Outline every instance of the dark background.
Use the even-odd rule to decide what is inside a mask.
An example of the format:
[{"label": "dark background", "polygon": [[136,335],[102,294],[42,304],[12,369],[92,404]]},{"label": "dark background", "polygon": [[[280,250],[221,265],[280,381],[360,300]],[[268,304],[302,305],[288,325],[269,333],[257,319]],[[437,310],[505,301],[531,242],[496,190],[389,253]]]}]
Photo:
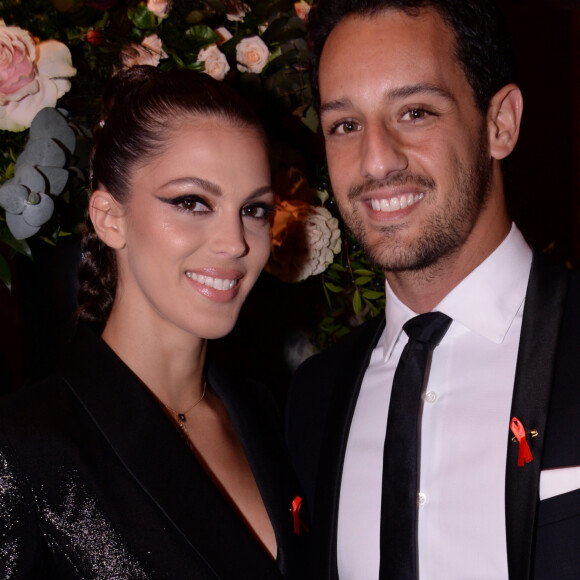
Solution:
[{"label": "dark background", "polygon": [[[580,1],[576,0],[503,0],[502,4],[512,31],[520,70],[519,82],[524,95],[524,114],[520,140],[508,164],[508,195],[511,212],[527,239],[538,248],[548,249],[556,260],[573,266],[580,262]],[[0,284],[0,390],[29,382],[49,372],[55,365],[61,346],[72,330],[70,321],[76,298],[76,265],[80,256],[76,240],[66,240],[56,249],[34,241],[35,263],[18,256],[14,264],[12,293]],[[238,327],[230,337],[217,343],[216,348],[239,360],[241,372],[247,372],[267,381],[283,396],[292,366],[283,353],[304,347],[302,340],[316,325],[323,296],[319,279],[310,279],[298,285],[284,284],[264,274],[244,309]]]}]

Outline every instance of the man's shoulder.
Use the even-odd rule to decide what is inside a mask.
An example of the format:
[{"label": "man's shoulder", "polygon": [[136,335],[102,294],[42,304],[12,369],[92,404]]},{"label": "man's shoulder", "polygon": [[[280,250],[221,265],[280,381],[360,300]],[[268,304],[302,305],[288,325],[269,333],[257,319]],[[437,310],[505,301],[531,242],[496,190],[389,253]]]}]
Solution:
[{"label": "man's shoulder", "polygon": [[329,348],[313,355],[304,361],[296,372],[295,379],[299,377],[303,379],[311,375],[315,377],[322,373],[339,374],[345,365],[359,364],[370,349],[374,348],[384,328],[385,322],[385,315],[379,315],[356,327]]}]

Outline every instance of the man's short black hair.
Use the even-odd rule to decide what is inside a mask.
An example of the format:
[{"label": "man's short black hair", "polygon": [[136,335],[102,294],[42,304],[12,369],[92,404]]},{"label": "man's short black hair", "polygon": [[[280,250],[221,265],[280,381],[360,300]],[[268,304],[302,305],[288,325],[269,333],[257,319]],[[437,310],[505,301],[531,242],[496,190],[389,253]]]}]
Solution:
[{"label": "man's short black hair", "polygon": [[[309,35],[313,45],[312,62],[312,88],[316,108],[320,106],[318,79],[320,57],[326,40],[336,25],[347,16],[354,15],[365,17],[371,17],[387,10],[399,10],[411,16],[418,16],[424,9],[433,8],[450,27],[455,37],[455,54],[465,73],[468,81],[473,90],[476,103],[481,112],[485,115],[492,97],[497,91],[507,84],[516,80],[516,68],[509,34],[501,13],[497,6],[490,0],[318,0],[310,11],[309,20]],[[356,44],[356,38],[353,38],[353,51]]]}]

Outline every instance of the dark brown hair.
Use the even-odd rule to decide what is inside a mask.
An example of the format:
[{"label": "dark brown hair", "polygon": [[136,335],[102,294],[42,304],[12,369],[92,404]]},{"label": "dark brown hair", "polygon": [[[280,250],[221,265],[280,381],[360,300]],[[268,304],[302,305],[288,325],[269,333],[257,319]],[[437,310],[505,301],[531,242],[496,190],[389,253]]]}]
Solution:
[{"label": "dark brown hair", "polygon": [[[482,114],[486,114],[491,99],[495,93],[508,83],[516,81],[516,68],[511,41],[503,16],[496,4],[491,0],[317,0],[309,15],[309,36],[313,47],[311,67],[313,96],[317,107],[319,107],[318,69],[321,55],[325,42],[336,25],[347,16],[354,15],[365,17],[372,17],[388,10],[399,10],[410,16],[419,16],[424,9],[433,8],[447,24],[455,36],[455,55],[464,72],[473,91],[476,103]],[[353,46],[357,43],[353,37]]]}]

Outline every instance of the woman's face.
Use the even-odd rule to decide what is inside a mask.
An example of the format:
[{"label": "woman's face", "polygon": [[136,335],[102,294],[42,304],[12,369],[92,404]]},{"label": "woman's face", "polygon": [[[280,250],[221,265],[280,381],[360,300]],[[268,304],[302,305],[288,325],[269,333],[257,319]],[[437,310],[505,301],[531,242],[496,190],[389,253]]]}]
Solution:
[{"label": "woman's face", "polygon": [[255,129],[235,127],[220,118],[207,118],[185,123],[170,133],[168,145],[160,155],[132,173],[130,197],[121,210],[125,245],[117,251],[119,277],[115,308],[126,305],[155,331],[166,327],[177,328],[202,338],[218,338],[231,331],[244,301],[266,262],[270,251],[270,215],[274,201],[270,183],[270,171],[265,145]]}]

